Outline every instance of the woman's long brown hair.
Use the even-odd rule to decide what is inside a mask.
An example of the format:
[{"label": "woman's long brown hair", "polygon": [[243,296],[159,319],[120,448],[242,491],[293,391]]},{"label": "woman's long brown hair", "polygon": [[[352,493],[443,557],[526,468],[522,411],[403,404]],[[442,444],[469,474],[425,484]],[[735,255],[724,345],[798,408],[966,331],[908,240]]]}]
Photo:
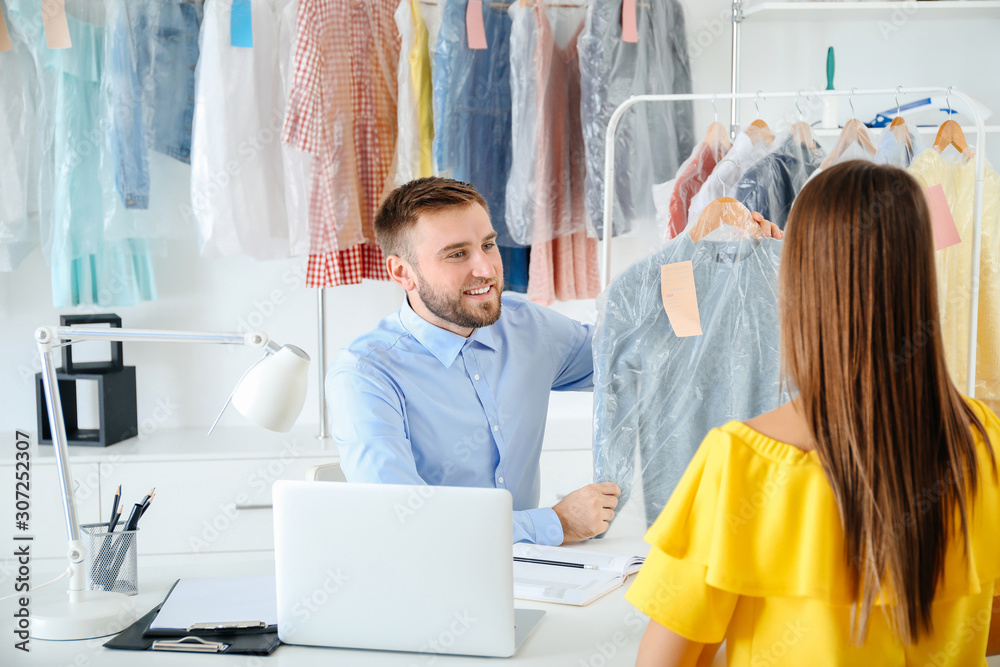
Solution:
[{"label": "woman's long brown hair", "polygon": [[855,603],[852,621],[852,641],[864,643],[872,605],[883,589],[891,605],[887,610],[900,639],[910,643],[931,630],[931,604],[943,571],[945,549],[954,533],[957,507],[963,544],[967,544],[969,500],[976,494],[978,475],[973,427],[986,437],[982,423],[949,378],[940,332],[932,229],[926,200],[918,183],[902,169],[853,160],[830,168],[807,184],[795,201],[787,226],[781,268],[781,328],[784,375],[797,390],[819,456],[839,506]]}]

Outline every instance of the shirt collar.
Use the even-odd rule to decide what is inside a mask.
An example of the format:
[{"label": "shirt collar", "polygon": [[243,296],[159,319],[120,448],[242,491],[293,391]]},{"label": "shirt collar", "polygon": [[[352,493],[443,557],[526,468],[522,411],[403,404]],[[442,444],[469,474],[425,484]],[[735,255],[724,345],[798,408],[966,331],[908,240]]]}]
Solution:
[{"label": "shirt collar", "polygon": [[496,339],[493,326],[475,329],[468,339],[430,323],[416,314],[405,297],[399,312],[399,318],[404,328],[426,349],[430,352],[446,367],[450,367],[467,343],[477,342],[493,350],[497,349]]}]

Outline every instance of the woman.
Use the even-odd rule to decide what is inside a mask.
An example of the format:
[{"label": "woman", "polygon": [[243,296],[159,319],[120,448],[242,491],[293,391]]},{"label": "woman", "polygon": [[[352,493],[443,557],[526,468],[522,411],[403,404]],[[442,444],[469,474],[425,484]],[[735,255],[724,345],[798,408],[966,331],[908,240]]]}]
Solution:
[{"label": "woman", "polygon": [[828,170],[807,184],[796,200],[786,229],[781,272],[781,328],[784,375],[799,397],[746,423],[732,422],[709,433],[646,539],[654,546],[627,599],[652,618],[640,646],[638,665],[709,665],[725,637],[729,667],[768,665],[911,665],[979,667],[1000,650],[1000,548],[1000,480],[997,469],[1000,421],[984,404],[962,397],[949,378],[940,337],[932,230],[928,208],[919,185],[901,169],[849,161]]}]

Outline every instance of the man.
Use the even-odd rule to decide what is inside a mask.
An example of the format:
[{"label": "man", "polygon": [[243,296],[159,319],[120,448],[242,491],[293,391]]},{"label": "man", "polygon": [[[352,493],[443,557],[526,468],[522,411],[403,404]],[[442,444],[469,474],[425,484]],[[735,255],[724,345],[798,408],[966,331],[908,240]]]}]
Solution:
[{"label": "man", "polygon": [[[346,477],[351,481],[505,488],[513,495],[515,540],[555,545],[585,540],[606,531],[618,504],[619,486],[609,482],[587,485],[571,493],[552,508],[538,508],[540,480],[539,459],[550,391],[593,389],[592,328],[503,291],[503,270],[485,200],[469,185],[449,179],[428,177],[406,183],[388,196],[375,217],[375,232],[391,278],[407,292],[402,307],[339,353],[327,377],[327,401],[332,414],[332,432]],[[754,214],[765,235],[781,237],[779,230]]]},{"label": "man", "polygon": [[375,230],[391,278],[407,292],[403,307],[339,353],[327,377],[327,399],[343,469],[349,481],[507,488],[513,496],[515,540],[554,545],[585,540],[604,532],[612,519],[620,490],[615,483],[590,484],[571,493],[552,508],[538,508],[540,480],[539,459],[550,391],[593,389],[592,328],[513,295],[503,295],[503,268],[484,199],[469,184],[430,176],[405,184],[390,194],[376,215]]}]

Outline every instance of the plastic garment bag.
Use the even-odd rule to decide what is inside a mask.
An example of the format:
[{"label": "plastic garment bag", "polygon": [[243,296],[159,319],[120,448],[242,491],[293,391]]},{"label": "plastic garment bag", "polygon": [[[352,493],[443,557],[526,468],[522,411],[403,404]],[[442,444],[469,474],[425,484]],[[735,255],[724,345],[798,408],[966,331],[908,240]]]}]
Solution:
[{"label": "plastic garment bag", "polygon": [[306,234],[302,228],[303,218],[289,220],[285,197],[284,157],[280,140],[285,98],[279,60],[290,56],[294,13],[288,16],[283,12],[292,0],[283,0],[275,4],[256,1],[251,4],[253,48],[234,47],[230,43],[231,3],[206,0],[200,40],[201,56],[197,64],[192,151],[191,208],[197,225],[201,254],[205,258],[245,254],[258,259],[276,259],[304,253]]},{"label": "plastic garment bag", "polygon": [[763,134],[758,133],[756,139],[751,139],[747,132],[740,132],[735,138],[731,147],[713,169],[710,175],[706,177],[696,194],[691,197],[687,217],[687,223],[697,221],[707,205],[719,197],[730,196],[748,168],[766,155],[772,149],[772,144],[765,139]]},{"label": "plastic garment bag", "polygon": [[518,242],[531,244],[528,295],[531,300],[546,305],[553,301],[596,297],[600,290],[596,235],[588,232],[583,200],[586,168],[580,117],[580,84],[577,39],[583,26],[586,8],[550,6],[539,0],[533,7],[512,3],[509,12],[512,19],[510,69],[519,75],[512,77],[512,168],[506,188],[506,218],[509,231]]},{"label": "plastic garment bag", "polygon": [[[100,119],[102,75],[114,76],[114,67],[104,61],[107,32],[105,5],[99,2],[71,2],[66,4],[67,22],[72,48],[51,50],[46,46],[40,5],[26,0],[12,0],[8,5],[11,20],[22,34],[37,64],[40,84],[39,92],[42,107],[48,109],[48,121],[53,124],[52,161],[42,165],[41,179],[47,179],[45,171],[52,170],[52,232],[42,243],[47,248],[52,274],[53,303],[57,308],[82,304],[129,305],[138,301],[155,298],[155,287],[149,242],[140,238],[114,238],[105,234],[105,225],[119,229],[117,220],[107,220],[102,200],[103,182],[114,176],[101,169],[111,163],[110,157],[101,154],[108,149]],[[124,211],[113,211],[112,215],[129,215]],[[131,228],[126,220],[121,228]]]},{"label": "plastic garment bag", "polygon": [[783,230],[794,199],[811,175],[819,166],[825,154],[818,144],[811,148],[789,131],[776,137],[774,150],[748,168],[740,181],[733,190],[732,195],[752,211],[758,212]]},{"label": "plastic garment bag", "polygon": [[[935,252],[941,331],[949,370],[957,387],[964,393],[968,379],[971,266],[974,214],[974,194],[976,175],[976,158],[970,149],[963,155],[948,156],[955,152],[950,149],[944,154],[933,148],[920,153],[913,161],[908,170],[924,188],[941,185],[962,242]],[[983,400],[994,410],[1000,409],[1000,175],[987,163],[983,192],[983,201],[976,371],[976,398]]]},{"label": "plastic garment bag", "polygon": [[511,133],[510,44],[511,22],[507,6],[492,2],[481,3],[487,49],[470,49],[466,32],[466,12],[469,0],[448,0],[445,6],[433,62],[433,81],[435,117],[434,154],[438,174],[472,184],[486,201],[504,265],[504,278],[507,288],[523,292],[528,288],[528,252],[510,234],[506,220],[506,186],[511,167]]},{"label": "plastic garment bag", "polygon": [[893,165],[904,169],[909,167],[915,156],[921,153],[925,148],[922,140],[918,134],[914,132],[905,123],[900,126],[884,129],[878,143],[878,148],[873,160],[877,163]]},{"label": "plastic garment bag", "polygon": [[721,143],[711,144],[704,141],[696,146],[689,157],[680,167],[674,180],[654,186],[654,202],[664,201],[666,205],[657,204],[657,221],[664,240],[669,240],[682,232],[687,225],[689,208],[692,200],[701,189],[720,161],[731,147]]},{"label": "plastic garment bag", "polygon": [[[634,264],[616,277],[598,301],[598,319],[594,342],[595,376],[595,481],[614,481],[622,488],[619,509],[640,489],[648,525],[656,519],[707,432],[732,420],[744,420],[775,408],[784,401],[780,387],[777,282],[782,241],[751,238],[725,222],[695,243],[689,233],[680,234],[651,256]],[[661,266],[691,261],[702,336],[676,337],[666,314],[661,286]]]},{"label": "plastic garment bag", "polygon": [[[588,12],[586,25],[579,39],[581,74],[583,131],[587,157],[587,212],[599,235],[603,234],[605,141],[608,123],[615,109],[631,95],[691,93],[691,82],[683,8],[677,0],[665,0],[637,5],[637,44],[622,41],[621,0],[594,0]],[[683,159],[695,145],[692,104],[687,102],[637,104],[623,116],[616,132],[615,157],[615,203],[613,211],[614,235],[630,231],[636,219],[654,220],[655,212],[651,191],[652,185],[671,179]]]},{"label": "plastic garment bag", "polygon": [[[49,226],[48,206],[51,196],[51,183],[43,189],[40,174],[51,176],[51,166],[43,171],[41,165],[51,159],[51,125],[38,86],[38,74],[27,44],[17,28],[17,24],[8,19],[5,23],[14,49],[0,53],[0,135],[0,271],[11,271],[17,268],[28,254],[39,245],[39,225]],[[6,15],[4,5],[0,2],[0,10]]]},{"label": "plastic garment bag", "polygon": [[398,135],[396,145],[396,164],[395,185],[401,185],[415,178],[434,175],[432,146],[434,131],[433,118],[431,57],[440,25],[441,12],[440,5],[424,5],[418,0],[402,0],[393,16],[400,35],[400,56],[398,62],[398,88],[397,107]]}]

